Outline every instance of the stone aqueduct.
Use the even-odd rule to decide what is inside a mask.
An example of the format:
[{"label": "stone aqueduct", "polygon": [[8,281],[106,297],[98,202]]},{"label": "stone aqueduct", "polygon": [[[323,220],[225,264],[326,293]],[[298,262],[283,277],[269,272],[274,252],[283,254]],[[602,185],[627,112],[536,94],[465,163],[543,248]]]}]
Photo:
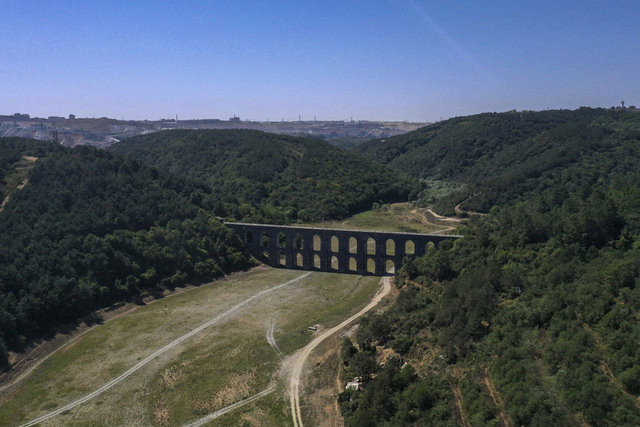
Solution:
[{"label": "stone aqueduct", "polygon": [[256,258],[270,266],[292,269],[311,270],[368,275],[382,275],[391,274],[407,255],[423,256],[430,245],[437,248],[442,241],[456,239],[462,236],[434,235],[419,233],[391,232],[334,229],[226,222],[225,225],[238,234]]}]

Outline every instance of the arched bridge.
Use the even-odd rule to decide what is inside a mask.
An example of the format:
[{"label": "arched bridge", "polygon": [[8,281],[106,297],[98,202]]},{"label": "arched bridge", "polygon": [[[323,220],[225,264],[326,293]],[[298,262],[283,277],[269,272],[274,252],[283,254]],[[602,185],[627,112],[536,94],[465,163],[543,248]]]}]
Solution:
[{"label": "arched bridge", "polygon": [[242,239],[256,258],[270,266],[293,269],[328,271],[366,275],[383,275],[391,273],[399,266],[406,255],[423,256],[430,245],[437,248],[441,241],[456,239],[462,236],[435,235],[420,233],[392,232],[334,229],[228,222],[224,224],[237,233]]}]

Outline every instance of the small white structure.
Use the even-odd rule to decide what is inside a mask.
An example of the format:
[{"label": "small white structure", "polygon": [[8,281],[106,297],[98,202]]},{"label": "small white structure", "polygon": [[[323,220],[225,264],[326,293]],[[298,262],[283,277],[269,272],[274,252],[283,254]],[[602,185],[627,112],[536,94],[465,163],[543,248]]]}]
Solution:
[{"label": "small white structure", "polygon": [[345,389],[348,390],[352,389],[353,390],[360,390],[362,386],[360,378],[356,377],[351,381],[347,382]]}]

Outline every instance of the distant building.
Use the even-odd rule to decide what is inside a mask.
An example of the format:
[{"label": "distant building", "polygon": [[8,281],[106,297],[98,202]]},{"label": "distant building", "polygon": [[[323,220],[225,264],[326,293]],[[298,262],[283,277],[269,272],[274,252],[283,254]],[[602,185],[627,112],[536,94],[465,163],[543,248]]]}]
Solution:
[{"label": "distant building", "polygon": [[69,114],[68,117],[69,120],[72,120],[76,118],[77,117],[73,114]]},{"label": "distant building", "polygon": [[239,122],[241,121],[240,118],[234,115],[233,117],[229,119],[229,122]]}]

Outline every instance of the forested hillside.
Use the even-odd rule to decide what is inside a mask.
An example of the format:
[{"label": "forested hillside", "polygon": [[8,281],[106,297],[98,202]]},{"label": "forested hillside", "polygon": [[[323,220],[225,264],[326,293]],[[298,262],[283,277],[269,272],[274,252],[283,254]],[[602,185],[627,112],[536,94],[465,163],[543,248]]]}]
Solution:
[{"label": "forested hillside", "polygon": [[196,202],[200,188],[183,179],[166,176],[138,162],[116,154],[89,148],[66,149],[46,143],[16,139],[0,139],[0,163],[4,174],[11,173],[11,165],[24,155],[38,156],[24,189],[14,192],[0,215],[0,367],[6,364],[7,347],[18,350],[33,337],[40,337],[64,322],[72,322],[96,309],[126,297],[183,284],[192,279],[213,277],[249,266],[249,258],[237,237]]},{"label": "forested hillside", "polygon": [[139,160],[163,171],[182,176],[201,183],[206,187],[197,197],[219,216],[248,221],[260,221],[282,223],[296,221],[314,221],[326,219],[340,219],[357,212],[371,208],[373,203],[406,200],[410,183],[406,178],[364,157],[319,140],[272,134],[249,130],[175,130],[134,137],[113,145],[111,150]]},{"label": "forested hillside", "polygon": [[542,191],[555,188],[561,182],[567,191],[577,190],[580,185],[592,185],[597,183],[601,174],[623,174],[634,171],[639,149],[635,143],[640,137],[640,113],[633,111],[582,108],[574,111],[564,110],[557,111],[488,113],[451,119],[402,135],[382,140],[370,141],[358,146],[359,150],[397,170],[418,178],[430,177],[452,181],[462,185],[460,191],[438,201],[437,207],[444,213],[452,213],[454,205],[461,202],[468,209],[487,212],[492,206],[520,200],[530,190]]},{"label": "forested hillside", "polygon": [[[66,149],[55,144],[17,138],[0,139],[0,189],[7,188],[12,195],[0,213],[0,367],[7,364],[7,347],[18,350],[31,340],[53,331],[58,325],[74,321],[96,309],[121,299],[248,267],[250,261],[238,238],[214,219],[216,215],[247,220],[284,222],[343,217],[353,212],[370,208],[373,203],[407,198],[409,182],[376,163],[321,141],[237,130],[233,131],[175,131],[137,137],[116,145],[112,152],[86,148]],[[28,161],[28,168],[20,166]]]},{"label": "forested hillside", "polygon": [[[419,259],[407,259],[395,280],[401,290],[395,305],[383,315],[366,318],[357,334],[358,349],[345,341],[343,359],[347,373],[364,377],[364,391],[348,391],[339,396],[347,425],[461,424],[463,418],[472,425],[640,425],[640,181],[640,113],[583,109],[576,111],[490,114],[454,119],[369,147],[370,153],[416,175],[434,175],[470,185],[465,196],[481,194],[470,207],[492,208],[489,216],[472,218],[463,238]],[[382,367],[378,362],[382,346],[392,348],[408,365],[392,358]]]},{"label": "forested hillside", "polygon": [[345,373],[363,378],[364,389],[340,394],[340,404],[347,425],[461,424],[462,419],[472,425],[639,425],[640,416],[640,114],[623,110],[582,109],[574,111],[514,112],[455,118],[403,136],[363,144],[364,152],[397,172],[392,172],[376,162],[319,141],[247,131],[175,131],[139,136],[114,145],[113,152],[84,148],[68,149],[21,139],[0,139],[0,186],[26,156],[36,157],[25,189],[14,191],[0,215],[0,365],[6,364],[6,348],[18,349],[30,339],[119,299],[247,267],[250,262],[238,239],[215,219],[215,215],[244,220],[290,222],[342,217],[377,203],[406,198],[410,192],[423,205],[438,192],[435,209],[448,214],[458,202],[469,209],[486,211],[487,216],[473,216],[463,231],[465,237],[417,259],[408,258],[395,278],[400,291],[395,305],[385,313],[364,318],[353,343],[346,339],[342,352]]}]

